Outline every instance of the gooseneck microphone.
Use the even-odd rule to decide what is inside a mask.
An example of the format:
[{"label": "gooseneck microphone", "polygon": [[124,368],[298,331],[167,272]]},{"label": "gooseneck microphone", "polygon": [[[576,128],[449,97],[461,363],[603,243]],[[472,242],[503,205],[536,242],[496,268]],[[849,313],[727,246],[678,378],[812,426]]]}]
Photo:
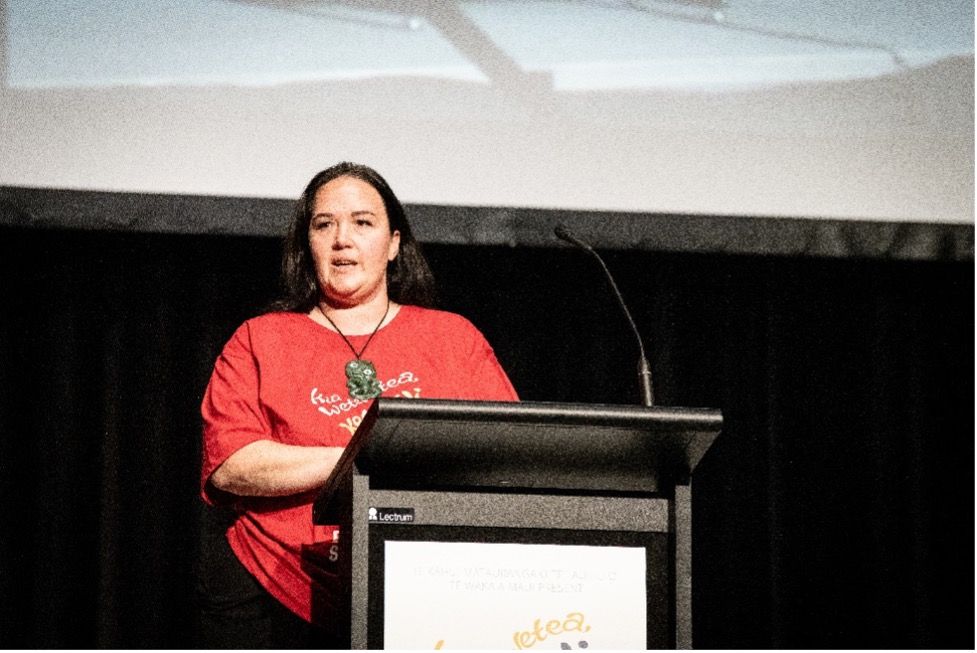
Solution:
[{"label": "gooseneck microphone", "polygon": [[643,406],[650,407],[654,405],[654,401],[651,369],[645,353],[643,342],[640,334],[629,310],[609,270],[603,260],[591,246],[577,238],[568,228],[561,224],[554,227],[554,233],[557,237],[566,242],[582,249],[592,255],[598,262],[603,270],[610,285],[633,331],[639,347],[638,374]]}]

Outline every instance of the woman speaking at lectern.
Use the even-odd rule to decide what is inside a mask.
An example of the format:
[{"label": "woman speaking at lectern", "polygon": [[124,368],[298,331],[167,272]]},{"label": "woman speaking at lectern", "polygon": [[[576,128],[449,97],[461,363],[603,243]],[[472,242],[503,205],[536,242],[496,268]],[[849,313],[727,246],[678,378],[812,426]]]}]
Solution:
[{"label": "woman speaking at lectern", "polygon": [[518,400],[515,391],[482,334],[462,316],[432,309],[433,279],[396,196],[379,173],[365,166],[343,162],[315,175],[299,200],[285,245],[282,269],[285,295],[270,312],[247,321],[236,330],[217,360],[203,400],[202,494],[207,503],[232,507],[233,523],[218,537],[205,538],[200,564],[201,644],[207,647],[255,648],[348,647],[348,614],[342,613],[336,561],[337,527],[312,525],[312,500],[333,469],[372,398],[376,396],[481,400]]}]

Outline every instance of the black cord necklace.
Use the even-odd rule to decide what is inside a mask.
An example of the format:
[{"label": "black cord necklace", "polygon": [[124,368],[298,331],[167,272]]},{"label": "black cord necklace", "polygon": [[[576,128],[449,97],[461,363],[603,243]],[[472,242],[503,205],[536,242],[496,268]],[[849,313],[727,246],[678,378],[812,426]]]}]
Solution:
[{"label": "black cord necklace", "polygon": [[362,348],[358,352],[349,340],[323,310],[318,306],[320,312],[342,338],[353,354],[355,358],[346,363],[345,372],[347,379],[347,387],[352,398],[364,400],[374,398],[382,392],[373,363],[361,358],[367,348],[383,323],[389,313],[390,303],[388,298],[385,312]]}]

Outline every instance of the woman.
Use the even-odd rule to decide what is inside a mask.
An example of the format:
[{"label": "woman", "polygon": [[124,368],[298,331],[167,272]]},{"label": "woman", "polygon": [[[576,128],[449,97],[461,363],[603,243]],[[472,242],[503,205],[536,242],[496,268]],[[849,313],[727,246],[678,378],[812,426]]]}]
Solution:
[{"label": "woman", "polygon": [[203,645],[208,646],[295,648],[307,645],[344,647],[348,616],[342,609],[344,588],[338,586],[335,563],[337,528],[312,525],[311,502],[337,462],[371,399],[377,396],[517,401],[516,393],[483,336],[464,317],[430,309],[434,282],[397,198],[381,176],[366,166],[342,162],[314,176],[299,201],[285,248],[282,271],[287,294],[274,311],[246,322],[233,334],[216,363],[202,404],[203,436],[202,494],[207,503],[231,505],[235,515],[226,535],[202,550]]}]

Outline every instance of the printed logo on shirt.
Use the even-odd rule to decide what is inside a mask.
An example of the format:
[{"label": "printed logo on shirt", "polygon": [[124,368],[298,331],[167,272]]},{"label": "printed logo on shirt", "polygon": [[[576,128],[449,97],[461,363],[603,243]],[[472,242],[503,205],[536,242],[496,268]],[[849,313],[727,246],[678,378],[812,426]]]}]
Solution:
[{"label": "printed logo on shirt", "polygon": [[[323,414],[334,416],[350,410],[371,400],[364,400],[346,397],[345,399],[338,394],[327,396],[321,392],[317,387],[313,387],[310,392],[310,402]],[[399,377],[380,382],[381,391],[385,392],[390,389],[410,383],[419,384],[419,380],[412,371],[404,371]],[[413,388],[414,392],[403,391],[399,394],[409,397],[416,398],[421,388]]]},{"label": "printed logo on shirt", "polygon": [[371,523],[412,523],[415,519],[415,512],[414,508],[384,508],[370,507],[368,511],[368,521]]},{"label": "printed logo on shirt", "polygon": [[[369,399],[364,400],[348,397],[344,398],[335,393],[328,396],[321,392],[317,387],[313,387],[309,395],[311,404],[321,413],[328,416],[339,416],[350,411],[359,406],[368,403]],[[380,382],[381,392],[383,392],[411,384],[419,384],[420,379],[411,371],[404,371],[397,377]],[[339,427],[345,429],[351,434],[358,428],[367,409],[363,408],[359,414],[347,417],[338,423]],[[419,398],[421,391],[419,385],[413,387],[401,388],[395,396],[407,398]]]}]

